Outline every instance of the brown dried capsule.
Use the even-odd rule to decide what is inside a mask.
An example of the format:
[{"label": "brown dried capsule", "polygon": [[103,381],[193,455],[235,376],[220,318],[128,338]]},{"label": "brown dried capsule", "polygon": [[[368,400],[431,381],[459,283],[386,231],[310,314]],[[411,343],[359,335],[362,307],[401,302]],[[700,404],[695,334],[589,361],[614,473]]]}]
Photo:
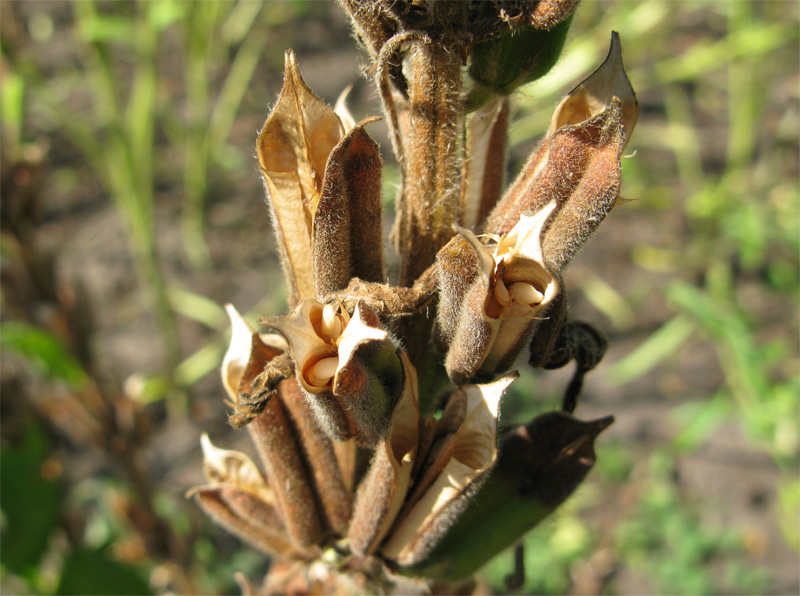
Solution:
[{"label": "brown dried capsule", "polygon": [[[559,291],[558,281],[549,271],[543,262],[541,242],[542,230],[555,208],[556,203],[551,203],[534,215],[523,215],[512,230],[490,245],[481,243],[471,232],[459,228],[462,246],[467,245],[469,250],[455,252],[445,247],[436,261],[440,271],[440,301],[449,308],[442,312],[446,315],[457,311],[457,317],[439,318],[438,325],[442,337],[450,340],[446,360],[447,375],[457,384],[465,382],[479,372],[489,374],[509,368],[529,339],[537,314],[553,300]],[[461,269],[466,272],[466,278],[474,278],[473,282],[466,290],[448,282],[456,276],[441,273]]]},{"label": "brown dried capsule", "polygon": [[360,442],[371,445],[380,440],[403,385],[403,376],[398,349],[374,312],[359,303],[351,317],[343,308],[306,299],[287,317],[263,317],[260,322],[277,330],[287,339],[295,366],[297,379],[322,426],[331,437],[341,440],[356,436]]}]

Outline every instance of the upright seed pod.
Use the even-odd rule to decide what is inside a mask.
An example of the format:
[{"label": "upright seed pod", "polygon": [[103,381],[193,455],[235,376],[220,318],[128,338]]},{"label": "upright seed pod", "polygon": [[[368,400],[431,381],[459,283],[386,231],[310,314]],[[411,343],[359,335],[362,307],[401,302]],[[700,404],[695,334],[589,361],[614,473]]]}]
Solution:
[{"label": "upright seed pod", "polygon": [[[422,561],[399,570],[403,574],[439,578],[450,581],[459,581],[472,575],[493,557],[515,543],[527,532],[548,516],[570,496],[595,464],[594,442],[599,434],[614,421],[611,416],[587,422],[578,420],[567,414],[557,411],[544,414],[508,435],[503,442],[499,459],[489,482],[482,485],[456,523]],[[476,545],[476,537],[480,538],[480,545]]]},{"label": "upright seed pod", "polygon": [[457,265],[468,267],[477,261],[479,273],[463,294],[459,294],[460,288],[454,284],[448,285],[446,276],[440,282],[440,296],[444,303],[461,306],[456,318],[445,320],[439,318],[439,328],[447,331],[451,338],[446,357],[446,368],[451,380],[458,384],[466,382],[479,372],[489,375],[512,366],[514,360],[530,338],[530,333],[538,313],[552,302],[559,290],[558,280],[547,269],[542,259],[541,233],[557,204],[553,202],[534,215],[521,217],[517,226],[492,245],[484,245],[470,232],[459,228],[459,233],[468,244],[471,251],[458,254],[447,252],[440,254],[439,269],[458,269]]},{"label": "upright seed pod", "polygon": [[405,355],[401,354],[405,376],[403,392],[389,422],[383,441],[377,446],[366,476],[360,484],[349,534],[350,547],[354,554],[362,557],[375,551],[390,529],[403,504],[412,479],[412,473],[418,452],[419,436],[419,402],[416,373]]},{"label": "upright seed pod", "polygon": [[370,282],[384,282],[384,276],[382,252],[381,183],[382,164],[377,143],[369,137],[361,123],[354,127],[332,150],[328,159],[320,198],[314,211],[312,232],[313,272],[317,298],[321,299],[329,293],[346,288],[351,279],[355,277]]},{"label": "upright seed pod", "polygon": [[288,317],[262,317],[261,323],[277,330],[286,338],[295,364],[297,380],[324,429],[333,438],[341,440],[356,437],[364,444],[373,445],[380,440],[403,385],[403,376],[398,349],[374,312],[359,303],[351,316],[339,306],[323,305],[315,300],[303,300]]},{"label": "upright seed pod", "polygon": [[637,117],[636,99],[622,65],[619,35],[614,31],[608,56],[600,68],[565,97],[556,108],[546,137],[488,219],[487,232],[500,235],[507,233],[514,227],[523,213],[536,212],[551,201],[556,201],[558,207],[546,233],[544,254],[551,271],[560,272],[601,222],[613,206],[619,191],[621,153],[633,130]]},{"label": "upright seed pod", "polygon": [[505,391],[518,375],[514,372],[492,383],[483,385],[469,385],[458,388],[452,395],[437,425],[425,465],[425,472],[417,482],[390,537],[381,549],[382,554],[402,566],[417,564],[426,557],[454,522],[469,497],[486,477],[497,457],[497,427],[500,399]]}]

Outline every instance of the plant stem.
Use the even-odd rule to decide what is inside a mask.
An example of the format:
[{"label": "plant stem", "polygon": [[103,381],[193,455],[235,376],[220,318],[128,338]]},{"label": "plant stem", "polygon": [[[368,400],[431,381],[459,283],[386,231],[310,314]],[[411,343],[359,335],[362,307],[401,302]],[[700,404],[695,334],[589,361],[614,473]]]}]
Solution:
[{"label": "plant stem", "polygon": [[408,114],[409,122],[408,133],[404,142],[404,193],[398,212],[398,237],[407,240],[407,244],[400,247],[401,264],[399,286],[410,286],[433,263],[436,253],[452,236],[451,222],[458,221],[457,215],[461,186],[461,177],[463,113],[460,109],[461,75],[461,54],[456,43],[447,44],[425,37],[414,40],[410,54],[409,105]]},{"label": "plant stem", "polygon": [[[424,36],[414,36],[409,59],[411,73],[408,82],[408,128],[403,141],[403,194],[398,207],[396,234],[401,243],[398,247],[401,261],[398,285],[409,286],[434,262],[437,251],[453,236],[452,223],[457,221],[461,189],[462,146],[464,119],[460,106],[461,80],[461,54],[458,43],[446,43]],[[406,349],[413,364],[418,368],[427,352],[432,321],[425,312],[400,321],[399,332],[406,342]]]}]

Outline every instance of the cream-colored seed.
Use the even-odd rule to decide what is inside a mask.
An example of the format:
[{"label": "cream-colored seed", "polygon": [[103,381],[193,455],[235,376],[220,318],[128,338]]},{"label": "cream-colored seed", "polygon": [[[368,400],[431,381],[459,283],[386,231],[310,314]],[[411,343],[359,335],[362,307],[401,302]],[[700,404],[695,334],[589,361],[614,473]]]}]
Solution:
[{"label": "cream-colored seed", "polygon": [[526,282],[515,282],[509,286],[508,291],[512,298],[522,303],[529,305],[536,305],[543,301],[543,294],[537,290],[534,286]]},{"label": "cream-colored seed", "polygon": [[330,335],[333,340],[337,340],[341,336],[343,329],[343,325],[342,320],[340,316],[336,315],[333,322],[331,332],[330,330]]},{"label": "cream-colored seed", "polygon": [[334,356],[321,359],[314,364],[309,371],[306,379],[310,385],[317,387],[323,387],[329,384],[336,372],[339,362],[338,357]]},{"label": "cream-colored seed", "polygon": [[498,302],[501,306],[505,306],[509,304],[511,300],[509,293],[504,284],[502,279],[498,278],[495,285],[494,291],[494,295]]},{"label": "cream-colored seed", "polygon": [[322,316],[322,331],[327,335],[331,336],[334,329],[336,318],[335,312],[332,306],[329,304],[323,307]]}]

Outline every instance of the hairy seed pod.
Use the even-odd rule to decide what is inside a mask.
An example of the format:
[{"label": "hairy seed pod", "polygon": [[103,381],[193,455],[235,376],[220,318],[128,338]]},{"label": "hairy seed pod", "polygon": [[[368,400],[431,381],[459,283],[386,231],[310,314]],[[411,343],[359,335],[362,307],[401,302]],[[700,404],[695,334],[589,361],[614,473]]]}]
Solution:
[{"label": "hairy seed pod", "polygon": [[203,469],[209,484],[191,489],[186,495],[194,497],[205,512],[221,525],[253,546],[270,555],[280,555],[311,559],[315,555],[315,549],[306,549],[297,544],[289,535],[278,510],[278,498],[256,465],[245,455],[236,451],[216,448],[205,433],[201,438],[204,460]]},{"label": "hairy seed pod", "polygon": [[621,153],[633,130],[637,117],[636,99],[622,65],[619,38],[614,32],[609,53],[602,66],[561,101],[555,112],[547,135],[487,220],[487,232],[500,235],[507,233],[515,226],[523,213],[537,212],[546,204],[556,201],[557,209],[546,230],[543,245],[544,260],[550,270],[556,273],[561,272],[613,207],[619,192]]},{"label": "hairy seed pod", "polygon": [[297,379],[321,425],[332,438],[342,440],[354,437],[366,445],[372,445],[379,441],[403,386],[403,375],[398,348],[373,311],[359,303],[351,316],[339,307],[335,310],[332,305],[323,305],[315,300],[303,300],[289,317],[262,317],[261,323],[279,331],[287,339],[295,366]]},{"label": "hairy seed pod", "polygon": [[497,427],[500,399],[510,384],[519,375],[515,371],[492,383],[483,385],[467,385],[459,388],[452,394],[436,428],[430,450],[427,455],[423,475],[417,482],[391,535],[380,551],[401,566],[413,565],[423,560],[455,521],[454,513],[462,509],[468,497],[484,479],[495,462],[497,455]]},{"label": "hairy seed pod", "polygon": [[[595,464],[594,442],[599,434],[614,421],[611,416],[588,422],[580,421],[565,413],[556,411],[541,415],[525,426],[508,435],[503,442],[499,458],[489,482],[482,485],[454,525],[424,559],[412,566],[399,570],[404,574],[458,581],[470,576],[493,557],[521,539],[523,535],[549,515],[571,495]],[[473,547],[476,535],[483,541],[480,548]]]},{"label": "hairy seed pod", "polygon": [[541,242],[542,230],[557,206],[554,201],[535,214],[521,216],[517,226],[490,246],[482,243],[468,230],[459,229],[459,234],[470,250],[457,252],[451,250],[460,244],[454,241],[439,254],[438,269],[445,272],[463,270],[469,272],[467,279],[472,278],[475,268],[479,272],[466,290],[450,282],[454,275],[444,276],[440,281],[440,300],[447,305],[446,318],[439,316],[438,325],[442,338],[450,340],[446,358],[446,369],[452,381],[458,384],[466,382],[477,373],[491,374],[511,367],[516,357],[529,341],[539,313],[553,301],[559,290],[557,278],[551,274],[543,262]]},{"label": "hairy seed pod", "polygon": [[419,441],[419,402],[416,373],[405,354],[401,353],[405,378],[402,395],[395,408],[382,441],[376,448],[368,471],[359,488],[349,533],[350,548],[357,556],[364,556],[373,552],[384,538],[399,513],[411,482]]},{"label": "hairy seed pod", "polygon": [[312,298],[316,295],[312,270],[311,236],[313,217],[320,194],[328,155],[344,134],[343,127],[337,115],[307,87],[298,70],[293,52],[287,51],[285,57],[285,82],[279,98],[258,136],[257,153],[268,194],[268,200],[288,287],[290,304],[294,304],[304,297]]},{"label": "hairy seed pod", "polygon": [[362,123],[354,127],[332,150],[328,159],[321,194],[313,216],[312,244],[313,250],[313,273],[317,298],[321,299],[331,292],[346,288],[351,279],[356,277],[368,282],[384,282],[382,250],[381,195],[381,175],[382,165],[378,145],[365,131]]}]

